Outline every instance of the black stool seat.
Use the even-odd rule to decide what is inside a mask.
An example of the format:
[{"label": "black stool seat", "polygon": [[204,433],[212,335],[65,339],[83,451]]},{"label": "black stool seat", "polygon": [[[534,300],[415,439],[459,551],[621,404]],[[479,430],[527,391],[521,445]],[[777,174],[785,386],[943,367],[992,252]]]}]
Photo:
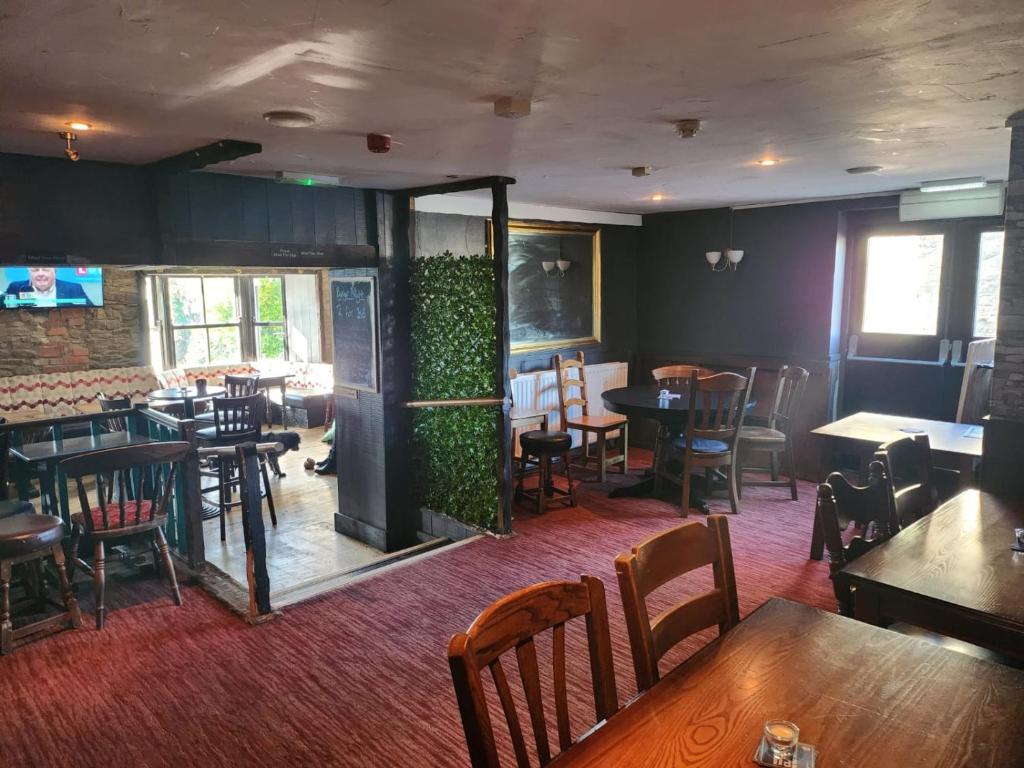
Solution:
[{"label": "black stool seat", "polygon": [[18,514],[35,512],[33,505],[29,502],[20,500],[0,500],[0,518],[3,518]]},{"label": "black stool seat", "polygon": [[534,430],[520,434],[520,444],[523,451],[534,455],[563,453],[571,449],[572,437],[568,432],[556,431]]},{"label": "black stool seat", "polygon": [[15,559],[42,550],[48,550],[60,543],[64,536],[63,524],[60,518],[49,515],[23,513],[0,519],[0,559]]}]

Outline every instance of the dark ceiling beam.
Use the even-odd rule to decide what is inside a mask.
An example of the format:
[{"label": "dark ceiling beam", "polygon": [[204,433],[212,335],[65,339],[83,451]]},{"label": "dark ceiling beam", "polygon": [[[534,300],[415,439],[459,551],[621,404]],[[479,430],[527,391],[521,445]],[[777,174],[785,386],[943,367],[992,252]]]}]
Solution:
[{"label": "dark ceiling beam", "polygon": [[397,192],[413,197],[460,192],[482,189],[492,189],[497,186],[505,186],[517,183],[514,178],[501,176],[490,176],[470,179],[462,179],[454,181],[400,190]]},{"label": "dark ceiling beam", "polygon": [[201,169],[207,166],[262,152],[262,145],[258,143],[228,139],[224,139],[213,143],[194,149],[148,164],[146,167],[154,171],[166,173],[175,173]]}]

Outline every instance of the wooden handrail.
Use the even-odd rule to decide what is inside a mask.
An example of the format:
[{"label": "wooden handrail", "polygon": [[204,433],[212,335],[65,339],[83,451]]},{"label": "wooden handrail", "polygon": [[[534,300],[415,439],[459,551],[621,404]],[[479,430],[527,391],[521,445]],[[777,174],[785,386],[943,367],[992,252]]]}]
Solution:
[{"label": "wooden handrail", "polygon": [[505,405],[508,401],[504,398],[465,398],[461,399],[435,400],[425,400],[411,401],[404,403],[404,407],[416,409],[420,408],[441,407],[478,406],[488,406]]}]

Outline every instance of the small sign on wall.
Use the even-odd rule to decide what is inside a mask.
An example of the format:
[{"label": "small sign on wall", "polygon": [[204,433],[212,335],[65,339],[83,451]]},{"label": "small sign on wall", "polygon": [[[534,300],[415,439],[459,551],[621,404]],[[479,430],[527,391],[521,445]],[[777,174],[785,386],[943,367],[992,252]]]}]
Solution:
[{"label": "small sign on wall", "polygon": [[334,347],[334,365],[335,387],[371,392],[378,392],[377,367],[377,327],[375,277],[333,277],[331,281],[331,299]]}]

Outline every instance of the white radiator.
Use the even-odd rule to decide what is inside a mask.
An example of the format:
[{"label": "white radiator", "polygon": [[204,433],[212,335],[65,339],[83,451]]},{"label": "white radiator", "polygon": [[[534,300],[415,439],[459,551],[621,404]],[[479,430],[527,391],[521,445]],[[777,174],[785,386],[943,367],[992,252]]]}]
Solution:
[{"label": "white radiator", "polygon": [[[558,429],[560,421],[558,411],[559,400],[554,370],[545,370],[522,374],[511,382],[514,404],[517,409],[545,411],[549,413],[549,425],[551,429]],[[628,386],[628,365],[625,361],[585,365],[588,408],[590,415],[604,415],[608,412],[604,407],[601,395],[606,390]],[[581,433],[573,429],[573,446],[578,447],[581,443]],[[569,417],[577,415],[582,410],[578,406],[569,410]],[[596,441],[596,435],[591,434],[591,442]]]}]

